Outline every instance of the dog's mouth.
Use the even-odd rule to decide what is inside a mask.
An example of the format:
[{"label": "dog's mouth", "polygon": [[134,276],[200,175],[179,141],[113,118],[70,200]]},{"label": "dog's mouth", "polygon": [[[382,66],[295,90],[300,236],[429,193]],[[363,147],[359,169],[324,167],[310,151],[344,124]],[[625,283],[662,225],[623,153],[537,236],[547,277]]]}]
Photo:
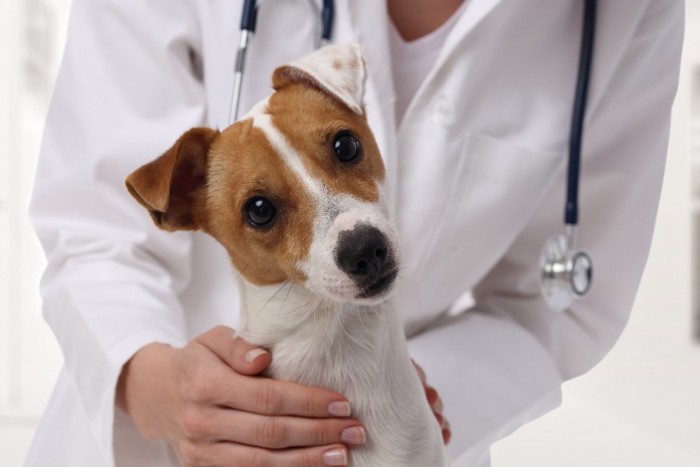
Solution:
[{"label": "dog's mouth", "polygon": [[362,299],[367,299],[376,298],[388,291],[396,278],[398,273],[398,269],[394,268],[386,274],[373,281],[366,285],[363,285],[360,293],[358,294],[357,298]]}]

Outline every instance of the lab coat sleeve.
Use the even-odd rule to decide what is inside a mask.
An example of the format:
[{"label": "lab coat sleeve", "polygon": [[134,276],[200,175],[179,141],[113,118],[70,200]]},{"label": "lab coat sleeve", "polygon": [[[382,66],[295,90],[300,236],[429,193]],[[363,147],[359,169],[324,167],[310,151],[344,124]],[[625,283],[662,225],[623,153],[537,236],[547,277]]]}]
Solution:
[{"label": "lab coat sleeve", "polygon": [[[668,141],[671,106],[677,86],[683,31],[683,1],[649,1],[632,36],[617,58],[605,51],[605,30],[615,26],[599,16],[598,57],[611,63],[594,71],[582,158],[581,207],[578,244],[590,252],[595,266],[593,287],[589,296],[560,315],[548,310],[538,290],[539,254],[547,236],[563,232],[564,171],[501,260],[473,290],[475,306],[465,315],[411,340],[411,350],[417,361],[441,362],[426,369],[430,380],[444,396],[446,414],[453,426],[453,454],[463,456],[458,465],[481,465],[489,445],[559,404],[561,382],[586,372],[604,357],[620,335],[628,319],[649,251],[662,182]],[[444,342],[451,342],[454,347],[444,350]]]},{"label": "lab coat sleeve", "polygon": [[153,226],[147,213],[128,195],[123,182],[128,173],[163,153],[183,131],[204,121],[204,91],[193,64],[199,45],[198,17],[192,2],[185,0],[73,0],[67,43],[49,110],[30,210],[32,221],[49,262],[41,284],[45,317],[60,343],[65,359],[65,368],[80,398],[92,432],[105,455],[100,465],[113,465],[112,442],[115,388],[122,365],[141,347],[153,341],[180,346],[185,342],[183,311],[176,295],[188,284],[191,234],[179,233],[164,235]]}]

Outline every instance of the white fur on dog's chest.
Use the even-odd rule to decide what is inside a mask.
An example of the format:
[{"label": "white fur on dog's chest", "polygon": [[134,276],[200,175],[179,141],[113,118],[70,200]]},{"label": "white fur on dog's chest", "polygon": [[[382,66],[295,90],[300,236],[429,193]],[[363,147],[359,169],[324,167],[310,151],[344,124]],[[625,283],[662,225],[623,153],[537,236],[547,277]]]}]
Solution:
[{"label": "white fur on dog's chest", "polygon": [[[426,401],[422,385],[410,360],[400,321],[395,311],[385,304],[362,310],[355,306],[314,300],[306,291],[290,284],[284,289],[252,286],[244,282],[243,309],[250,312],[265,307],[253,320],[244,312],[243,337],[254,343],[267,346],[272,350],[273,361],[268,372],[271,377],[329,389],[345,395],[350,402],[353,411],[352,415],[361,421],[367,432],[367,445],[351,450],[351,465],[355,467],[442,467],[446,464],[440,429]],[[306,316],[302,319],[293,319],[292,316]]]}]

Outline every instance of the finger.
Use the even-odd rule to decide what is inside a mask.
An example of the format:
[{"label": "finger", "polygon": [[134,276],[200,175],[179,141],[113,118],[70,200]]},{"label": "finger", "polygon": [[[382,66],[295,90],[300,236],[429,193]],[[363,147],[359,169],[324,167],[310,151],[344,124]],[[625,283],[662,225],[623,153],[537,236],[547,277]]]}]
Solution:
[{"label": "finger", "polygon": [[365,430],[358,421],[350,419],[314,419],[286,416],[267,416],[227,409],[215,409],[200,420],[190,425],[196,430],[187,434],[194,439],[216,441],[229,441],[252,446],[277,449],[295,447],[319,446],[340,443],[357,447],[365,444],[367,439]]},{"label": "finger", "polygon": [[259,346],[251,344],[236,335],[234,330],[225,326],[218,326],[196,338],[197,342],[205,346],[218,356],[229,366],[238,373],[246,375],[255,375],[260,373],[268,367],[272,358],[269,352]]},{"label": "finger", "polygon": [[438,420],[443,438],[444,444],[448,444],[452,434],[451,431],[451,427],[448,420],[439,414],[435,414]]},{"label": "finger", "polygon": [[248,375],[256,375],[267,369],[271,362],[272,358],[271,354],[265,349],[249,343],[240,337],[234,338],[233,346],[229,360],[226,361],[237,373]]},{"label": "finger", "polygon": [[206,465],[243,465],[249,467],[282,467],[343,466],[348,465],[350,455],[347,448],[342,445],[334,445],[318,447],[285,449],[281,450],[270,450],[231,443],[215,443],[208,449],[208,453],[197,460]]},{"label": "finger", "polygon": [[343,395],[326,389],[308,386],[292,382],[272,380],[268,378],[248,377],[232,373],[218,392],[220,397],[217,404],[247,412],[265,415],[290,415],[315,418],[338,417],[348,417],[351,413],[351,408],[349,403]]},{"label": "finger", "polygon": [[434,415],[441,429],[442,430],[446,429],[450,430],[450,426],[449,422],[442,414],[434,412]]},{"label": "finger", "polygon": [[442,400],[440,396],[438,395],[436,400],[432,405],[432,410],[440,413],[444,412],[444,405]]},{"label": "finger", "polygon": [[283,450],[279,451],[269,451],[271,459],[270,466],[281,466],[346,466],[349,462],[349,453],[347,448],[341,445],[331,445],[333,446],[312,448]]},{"label": "finger", "polygon": [[442,428],[444,428],[445,419],[443,415],[439,413],[435,412],[434,411],[434,415],[438,423],[441,427]]},{"label": "finger", "polygon": [[442,430],[442,434],[443,440],[445,445],[448,445],[451,439],[452,434],[450,430],[451,429],[444,429]]},{"label": "finger", "polygon": [[437,401],[439,396],[435,388],[434,388],[430,386],[426,386],[425,388],[426,396],[430,406],[433,407]]}]

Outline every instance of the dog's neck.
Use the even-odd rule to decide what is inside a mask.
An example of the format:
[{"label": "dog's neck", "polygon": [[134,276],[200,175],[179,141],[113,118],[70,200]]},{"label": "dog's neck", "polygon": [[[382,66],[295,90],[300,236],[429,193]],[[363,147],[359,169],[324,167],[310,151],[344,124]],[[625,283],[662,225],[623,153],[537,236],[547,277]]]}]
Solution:
[{"label": "dog's neck", "polygon": [[[241,300],[241,335],[249,342],[271,348],[274,355],[271,373],[275,378],[292,380],[306,384],[320,385],[338,391],[351,389],[343,384],[366,376],[371,384],[383,373],[388,362],[405,356],[396,354],[405,348],[399,318],[388,303],[372,306],[363,306],[338,302],[322,298],[291,282],[270,286],[256,286],[241,278],[240,282]],[[354,368],[355,363],[362,368]]]},{"label": "dog's neck", "polygon": [[273,360],[268,373],[272,377],[330,389],[345,395],[351,403],[352,415],[362,421],[368,432],[368,444],[352,451],[352,465],[377,467],[402,465],[443,466],[444,460],[434,447],[436,442],[441,444],[441,437],[433,416],[426,403],[423,389],[410,359],[399,315],[388,303],[372,306],[361,306],[330,301],[314,295],[302,287],[289,283],[272,286],[256,286],[240,278],[241,310],[241,336],[251,343],[266,346],[272,351]]}]

